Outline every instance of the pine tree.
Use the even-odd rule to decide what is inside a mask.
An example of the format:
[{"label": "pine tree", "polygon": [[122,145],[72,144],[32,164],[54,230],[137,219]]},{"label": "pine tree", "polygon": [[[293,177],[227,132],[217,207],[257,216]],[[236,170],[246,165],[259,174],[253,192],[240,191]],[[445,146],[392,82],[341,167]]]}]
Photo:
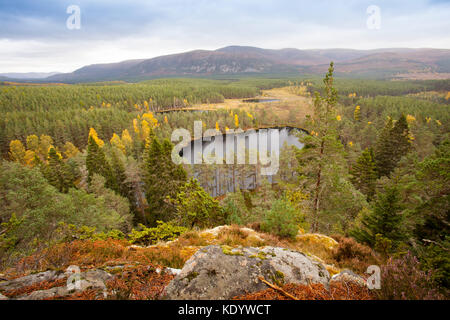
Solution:
[{"label": "pine tree", "polygon": [[403,206],[401,202],[400,192],[396,186],[387,186],[382,193],[378,193],[374,206],[372,211],[362,217],[360,227],[351,231],[351,235],[360,242],[365,243],[373,247],[376,245],[377,239],[387,239],[392,242],[394,249],[401,241],[405,240],[405,233],[402,226],[403,217],[401,213]]},{"label": "pine tree", "polygon": [[394,159],[397,164],[403,156],[407,154],[410,151],[411,147],[410,132],[407,120],[405,115],[401,115],[400,118],[396,122],[392,130],[392,140],[394,147],[395,145],[394,152]]},{"label": "pine tree", "polygon": [[374,196],[377,177],[377,168],[374,159],[374,153],[372,149],[368,149],[366,148],[358,159],[350,171],[352,176],[351,180],[355,187],[368,197],[369,201]]},{"label": "pine tree", "polygon": [[157,220],[167,221],[175,216],[175,207],[167,201],[167,197],[175,197],[179,189],[187,181],[187,174],[181,165],[174,164],[171,158],[172,145],[167,139],[161,143],[157,137],[152,136],[149,146],[147,147],[146,156],[143,169],[144,175],[144,181],[146,189],[146,197],[148,205],[147,211],[148,215],[148,220],[150,225],[156,225]]},{"label": "pine tree", "polygon": [[408,153],[411,148],[410,134],[408,124],[405,116],[403,115],[393,124],[392,118],[389,118],[385,126],[378,139],[375,150],[375,159],[377,166],[378,176],[388,176],[395,168],[402,157]]},{"label": "pine tree", "polygon": [[120,157],[119,150],[115,148],[112,148],[111,155],[111,167],[115,181],[115,186],[118,188],[115,191],[123,197],[127,198],[130,203],[132,211],[135,211],[135,202],[134,197],[132,193],[132,188],[131,183],[127,181],[127,178],[124,164]]},{"label": "pine tree", "polygon": [[378,138],[375,149],[375,160],[377,168],[378,175],[379,177],[388,175],[394,169],[394,165],[392,161],[393,157],[393,150],[392,141],[390,140],[391,134],[393,127],[393,122],[390,116]]},{"label": "pine tree", "polygon": [[[300,138],[305,145],[298,153],[298,171],[302,190],[309,195],[308,202],[311,212],[311,232],[317,232],[320,228],[325,231],[335,227],[330,224],[339,224],[343,228],[343,224],[358,212],[352,212],[360,206],[361,194],[355,190],[353,186],[348,180],[348,171],[344,155],[344,148],[337,135],[337,115],[336,111],[337,97],[337,92],[333,86],[333,63],[331,63],[329,70],[324,80],[325,88],[325,96],[321,97],[317,91],[314,103],[314,115],[309,117],[308,126],[311,135],[302,135]],[[354,209],[349,209],[350,203]]]},{"label": "pine tree", "polygon": [[106,180],[105,186],[113,190],[117,190],[117,186],[113,175],[111,167],[107,160],[104,152],[99,146],[92,135],[88,140],[88,150],[86,160],[86,167],[88,171],[88,183],[90,183],[94,174],[96,173],[104,177]]},{"label": "pine tree", "polygon": [[71,167],[64,162],[61,156],[55,149],[51,147],[49,151],[48,158],[48,163],[41,163],[41,171],[50,184],[57,188],[60,192],[67,193],[69,189],[74,187],[75,176],[72,171]]}]

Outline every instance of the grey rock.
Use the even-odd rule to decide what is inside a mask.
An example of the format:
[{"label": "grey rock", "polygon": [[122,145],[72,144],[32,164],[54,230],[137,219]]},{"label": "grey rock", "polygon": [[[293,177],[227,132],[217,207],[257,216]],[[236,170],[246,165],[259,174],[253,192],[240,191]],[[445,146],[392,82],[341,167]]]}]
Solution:
[{"label": "grey rock", "polygon": [[361,286],[367,286],[366,281],[364,278],[350,270],[346,269],[333,276],[330,280],[330,282],[335,282],[333,281],[340,282],[352,282]]},{"label": "grey rock", "polygon": [[8,281],[0,282],[0,290],[6,291],[9,290],[15,290],[23,287],[28,286],[45,281],[54,280],[60,279],[66,276],[63,272],[51,271],[39,272],[41,273],[32,274],[22,277]]},{"label": "grey rock", "polygon": [[271,247],[259,248],[243,248],[233,249],[217,246],[209,246],[199,250],[188,260],[179,274],[166,287],[163,295],[165,299],[182,300],[186,299],[213,300],[229,299],[235,296],[264,290],[268,287],[257,278],[261,276],[270,282],[280,285],[284,283],[306,284],[311,283],[320,283],[328,287],[330,275],[323,265],[310,259],[309,257],[302,253],[288,249]]},{"label": "grey rock", "polygon": [[65,287],[55,287],[45,290],[38,290],[26,295],[23,295],[16,298],[18,300],[41,300],[54,297],[61,297],[70,295],[70,294],[69,290]]},{"label": "grey rock", "polygon": [[108,280],[113,279],[112,275],[102,270],[96,269],[83,272],[78,272],[79,269],[69,267],[66,273],[57,272],[53,271],[49,271],[27,276],[12,280],[7,283],[2,283],[3,287],[0,289],[7,290],[12,290],[44,281],[61,279],[67,277],[67,282],[65,286],[51,288],[46,290],[39,290],[14,298],[20,300],[40,300],[48,298],[61,296],[62,297],[70,295],[76,292],[81,292],[87,289],[100,289],[105,297],[107,290],[105,283]]}]

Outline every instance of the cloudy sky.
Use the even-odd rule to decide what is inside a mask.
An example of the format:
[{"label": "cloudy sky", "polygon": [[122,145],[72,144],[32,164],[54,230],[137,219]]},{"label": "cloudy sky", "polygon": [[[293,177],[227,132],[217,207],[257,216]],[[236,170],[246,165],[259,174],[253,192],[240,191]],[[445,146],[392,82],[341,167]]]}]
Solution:
[{"label": "cloudy sky", "polygon": [[[130,59],[145,58],[197,49],[215,49],[230,45],[245,45],[276,49],[289,47],[302,49],[321,48],[347,48],[366,49],[396,47],[415,47],[450,48],[450,0],[306,0],[125,0],[0,0],[0,73],[11,72],[48,72],[52,71],[69,72],[88,64],[114,62]],[[71,15],[66,9],[73,4],[80,8],[80,29],[69,29],[66,24]],[[379,20],[376,12],[367,8],[376,5],[380,11]]]}]

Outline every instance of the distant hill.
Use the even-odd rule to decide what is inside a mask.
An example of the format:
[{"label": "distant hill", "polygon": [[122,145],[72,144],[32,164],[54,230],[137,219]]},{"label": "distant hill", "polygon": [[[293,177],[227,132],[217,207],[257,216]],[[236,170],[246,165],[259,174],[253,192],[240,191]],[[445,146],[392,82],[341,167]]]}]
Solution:
[{"label": "distant hill", "polygon": [[29,80],[36,79],[43,79],[54,75],[61,74],[58,72],[41,73],[37,72],[31,72],[27,73],[0,73],[0,79],[4,80],[11,79],[19,79],[21,80],[26,79],[24,80],[31,79]]},{"label": "distant hill", "polygon": [[337,75],[357,77],[382,78],[392,78],[399,74],[404,78],[405,74],[430,73],[450,73],[450,50],[442,49],[387,49],[365,50],[341,49],[316,49],[312,50],[286,49],[275,50],[241,46],[230,46],[213,51],[199,50],[147,59],[131,60],[115,63],[90,65],[81,68],[71,73],[58,74],[47,77],[44,81],[59,82],[77,82],[144,79],[173,76],[200,76],[256,74],[289,74],[298,73],[321,74],[326,71],[330,61],[334,61]]}]

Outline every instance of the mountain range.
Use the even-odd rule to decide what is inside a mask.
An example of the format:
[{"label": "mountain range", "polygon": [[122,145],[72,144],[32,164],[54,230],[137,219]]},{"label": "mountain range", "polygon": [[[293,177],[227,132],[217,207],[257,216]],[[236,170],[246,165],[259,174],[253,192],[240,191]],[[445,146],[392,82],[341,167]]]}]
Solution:
[{"label": "mountain range", "polygon": [[302,50],[290,48],[277,50],[242,46],[230,46],[216,50],[198,50],[146,59],[129,60],[117,63],[97,64],[86,66],[69,73],[62,73],[51,75],[42,80],[49,82],[65,82],[69,83],[118,80],[140,80],[153,78],[178,76],[183,77],[197,76],[201,77],[216,76],[239,75],[296,74],[320,74],[325,73],[330,62],[334,60],[336,75],[341,76],[372,78],[393,78],[398,76],[433,75],[439,78],[450,78],[450,49],[416,49],[400,48],[365,50],[343,49],[316,49]]}]

